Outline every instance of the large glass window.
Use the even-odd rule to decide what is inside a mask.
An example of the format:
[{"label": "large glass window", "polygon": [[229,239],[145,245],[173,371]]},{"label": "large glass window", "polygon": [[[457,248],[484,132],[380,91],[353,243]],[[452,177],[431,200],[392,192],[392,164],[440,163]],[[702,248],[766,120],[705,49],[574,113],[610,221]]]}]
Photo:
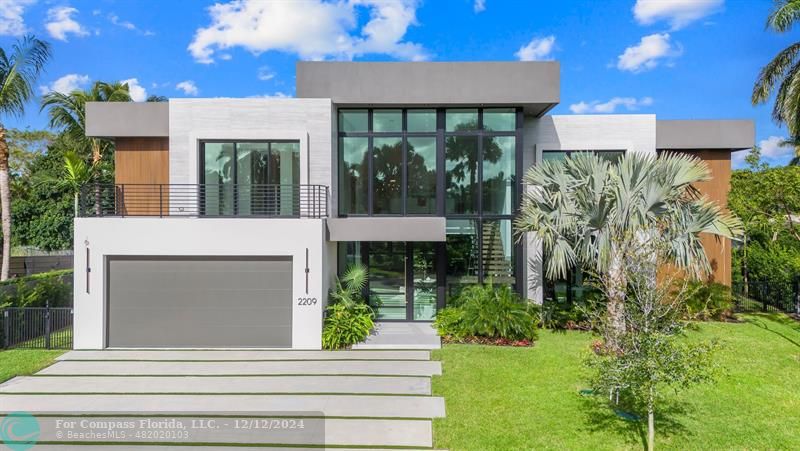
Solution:
[{"label": "large glass window", "polygon": [[504,284],[513,284],[515,280],[514,276],[513,243],[512,226],[510,218],[501,220],[484,220],[481,227],[482,249],[482,264],[484,280],[492,279],[493,283]]},{"label": "large glass window", "polygon": [[204,215],[261,215],[265,216],[280,215],[294,216],[299,205],[299,192],[298,187],[300,179],[299,142],[290,142],[255,141],[251,142],[205,142],[201,144],[202,180],[202,211]]},{"label": "large glass window", "polygon": [[368,132],[368,110],[339,110],[339,130],[346,132]]},{"label": "large glass window", "polygon": [[368,153],[368,137],[341,137],[339,143],[340,158],[339,183],[339,204],[341,213],[348,213],[363,214],[367,213],[368,185],[368,170],[369,166]]},{"label": "large glass window", "polygon": [[407,214],[436,214],[436,187],[437,173],[436,150],[436,137],[409,137],[407,141],[407,163],[408,175]]},{"label": "large glass window", "polygon": [[402,174],[403,170],[402,141],[401,137],[381,138],[375,137],[373,143],[373,214],[402,214]]},{"label": "large glass window", "polygon": [[437,128],[437,119],[436,110],[432,109],[422,109],[418,110],[407,110],[407,131],[412,133],[423,132],[436,132]]},{"label": "large glass window", "polygon": [[478,136],[450,136],[445,139],[446,178],[446,214],[468,214],[477,212],[478,174]]},{"label": "large glass window", "polygon": [[516,127],[516,111],[512,108],[497,108],[493,109],[483,109],[483,128],[488,131],[514,131]]},{"label": "large glass window", "polygon": [[478,233],[478,221],[473,219],[446,220],[446,250],[447,256],[446,275],[447,297],[448,301],[459,294],[464,287],[479,282],[479,267],[480,251]]},{"label": "large glass window", "polygon": [[373,117],[373,131],[378,132],[402,132],[402,110],[374,110]]},{"label": "large glass window", "polygon": [[469,131],[478,129],[478,109],[447,109],[445,114],[446,130],[448,132]]},{"label": "large glass window", "polygon": [[511,136],[484,137],[483,148],[482,197],[483,201],[482,208],[484,214],[511,214],[514,208],[516,185],[516,177],[515,173],[516,163],[516,138]]}]

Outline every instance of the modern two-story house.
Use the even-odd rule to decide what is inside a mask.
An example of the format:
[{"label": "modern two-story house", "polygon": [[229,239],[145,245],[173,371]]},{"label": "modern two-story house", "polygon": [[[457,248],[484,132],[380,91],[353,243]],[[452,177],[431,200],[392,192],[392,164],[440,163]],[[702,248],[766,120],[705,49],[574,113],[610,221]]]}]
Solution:
[{"label": "modern two-story house", "polygon": [[[301,62],[297,64],[297,98],[248,98],[174,99],[159,103],[89,103],[86,113],[86,134],[115,140],[115,184],[88,187],[82,194],[80,215],[75,221],[75,347],[80,350],[113,347],[261,347],[319,349],[327,294],[335,276],[356,261],[369,268],[368,298],[380,321],[430,321],[463,286],[488,281],[510,285],[534,302],[550,296],[570,301],[582,296],[581,274],[553,283],[541,279],[536,242],[515,237],[512,222],[519,205],[523,171],[543,160],[568,158],[572,152],[592,151],[612,160],[627,152],[689,152],[707,162],[714,178],[698,188],[724,205],[728,189],[732,151],[754,146],[754,122],[741,120],[658,120],[655,115],[547,115],[560,99],[560,78],[558,62],[383,63]],[[709,239],[703,241],[718,282],[731,283],[730,243]]]}]

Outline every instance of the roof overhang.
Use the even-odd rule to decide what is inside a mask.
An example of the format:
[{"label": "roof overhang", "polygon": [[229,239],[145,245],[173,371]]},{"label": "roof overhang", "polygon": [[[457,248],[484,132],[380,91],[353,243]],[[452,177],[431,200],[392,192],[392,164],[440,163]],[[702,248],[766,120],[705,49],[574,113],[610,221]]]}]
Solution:
[{"label": "roof overhang", "polygon": [[90,137],[169,137],[169,102],[87,102],[86,107],[86,135]]},{"label": "roof overhang", "polygon": [[656,120],[656,148],[660,150],[723,150],[732,151],[752,148],[755,144],[755,123],[751,120]]},{"label": "roof overhang", "polygon": [[541,62],[298,62],[296,68],[297,98],[330,98],[338,106],[404,106],[413,107],[436,106],[521,106],[528,115],[540,116],[559,103],[560,97],[560,64],[554,61]]},{"label": "roof overhang", "polygon": [[357,218],[350,217],[346,218],[330,218],[326,220],[329,236],[329,241],[404,241],[443,242],[446,238],[446,222],[444,217],[361,217]]}]

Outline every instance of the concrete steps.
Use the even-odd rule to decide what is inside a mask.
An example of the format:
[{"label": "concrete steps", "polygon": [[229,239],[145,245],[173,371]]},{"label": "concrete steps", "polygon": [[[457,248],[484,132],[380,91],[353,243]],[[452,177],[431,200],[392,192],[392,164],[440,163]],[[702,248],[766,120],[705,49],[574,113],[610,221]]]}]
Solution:
[{"label": "concrete steps", "polygon": [[368,352],[358,351],[314,351],[274,350],[165,350],[145,349],[141,350],[123,349],[88,351],[70,351],[58,357],[59,361],[93,360],[106,361],[110,360],[161,361],[191,360],[204,361],[248,361],[271,360],[279,361],[294,360],[417,360],[426,361],[430,359],[429,351],[422,350],[407,350],[383,351],[377,350]]},{"label": "concrete steps", "polygon": [[365,361],[358,360],[340,361],[327,360],[309,361],[115,361],[73,361],[67,360],[58,362],[42,370],[38,374],[47,375],[158,375],[166,376],[209,375],[355,375],[429,376],[442,374],[440,362],[428,361],[389,361],[385,360]]},{"label": "concrete steps", "polygon": [[[110,350],[106,351],[73,351],[62,356],[57,363],[30,377],[19,377],[0,385],[0,414],[21,410],[37,416],[41,431],[39,441],[50,442],[35,449],[73,451],[89,449],[136,450],[185,450],[188,444],[192,449],[229,451],[245,449],[317,449],[328,446],[344,449],[428,449],[432,447],[432,419],[445,416],[444,399],[431,396],[431,375],[441,374],[441,363],[429,361],[429,351],[346,351],[340,352],[248,350]],[[129,430],[125,438],[83,438],[80,445],[69,444],[63,435],[65,427],[56,425],[56,420],[120,422],[168,418],[186,424],[203,423],[213,419],[218,428],[185,428],[192,435],[174,439],[162,436],[135,437]],[[287,421],[303,421],[304,427],[300,430],[289,428],[235,428],[237,422]]]},{"label": "concrete steps", "polygon": [[113,377],[97,376],[35,376],[33,377],[19,377],[0,385],[0,393],[159,393],[195,393],[199,394],[252,393],[270,394],[283,393],[321,393],[418,395],[427,396],[431,394],[431,382],[429,377],[413,376],[396,377],[392,376],[198,376],[117,376]]}]

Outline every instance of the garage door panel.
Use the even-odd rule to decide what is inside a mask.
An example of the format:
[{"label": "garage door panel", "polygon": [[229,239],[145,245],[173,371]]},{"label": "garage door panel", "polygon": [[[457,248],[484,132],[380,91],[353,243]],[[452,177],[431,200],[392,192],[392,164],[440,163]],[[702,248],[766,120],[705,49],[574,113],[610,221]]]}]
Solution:
[{"label": "garage door panel", "polygon": [[196,257],[110,257],[108,263],[108,345],[114,347],[237,347],[244,346],[267,347],[291,347],[292,300],[292,263],[290,259],[279,257],[240,258]]}]

